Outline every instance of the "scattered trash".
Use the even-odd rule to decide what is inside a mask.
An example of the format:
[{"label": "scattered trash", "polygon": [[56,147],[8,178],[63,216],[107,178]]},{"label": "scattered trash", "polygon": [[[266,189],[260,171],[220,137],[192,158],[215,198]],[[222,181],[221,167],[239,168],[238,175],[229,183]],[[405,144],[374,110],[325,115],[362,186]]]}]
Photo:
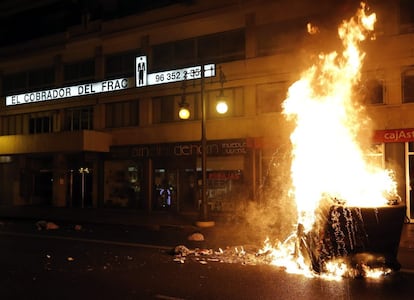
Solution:
[{"label": "scattered trash", "polygon": [[59,229],[59,226],[56,224],[52,222],[50,222],[43,220],[39,220],[41,221],[36,222],[36,226],[38,230],[54,230]]},{"label": "scattered trash", "polygon": [[174,248],[174,262],[184,263],[189,259],[202,264],[207,264],[208,262],[231,263],[236,263],[246,265],[269,264],[272,259],[270,255],[258,254],[258,248],[254,246],[246,246],[228,247],[225,249],[220,248],[215,251],[212,249],[202,249],[196,248],[192,250],[183,245],[180,245]]},{"label": "scattered trash", "polygon": [[204,236],[203,234],[199,232],[195,232],[188,236],[188,240],[193,241],[204,241]]},{"label": "scattered trash", "polygon": [[181,263],[182,265],[185,261],[185,258],[181,257],[177,257],[173,259],[175,260],[173,261]]},{"label": "scattered trash", "polygon": [[184,256],[184,257],[194,252],[190,250],[186,247],[187,246],[181,245],[174,247],[174,254],[177,256]]}]

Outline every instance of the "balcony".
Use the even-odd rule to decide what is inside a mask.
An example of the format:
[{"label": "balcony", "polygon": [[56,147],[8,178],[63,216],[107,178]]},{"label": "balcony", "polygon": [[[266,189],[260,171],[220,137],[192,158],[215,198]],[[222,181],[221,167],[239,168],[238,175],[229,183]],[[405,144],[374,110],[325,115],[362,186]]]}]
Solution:
[{"label": "balcony", "polygon": [[109,149],[112,142],[112,135],[107,133],[90,130],[86,130],[82,131],[64,132],[43,134],[23,135],[18,135],[0,136],[0,155],[7,155],[31,153],[73,152],[80,152],[84,151],[99,152],[109,152]]}]

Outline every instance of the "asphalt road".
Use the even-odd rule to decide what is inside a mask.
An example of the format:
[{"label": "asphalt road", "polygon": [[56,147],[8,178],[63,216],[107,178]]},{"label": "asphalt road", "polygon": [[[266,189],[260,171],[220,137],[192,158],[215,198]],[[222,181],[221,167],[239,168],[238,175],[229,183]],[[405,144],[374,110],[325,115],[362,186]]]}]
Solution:
[{"label": "asphalt road", "polygon": [[263,264],[225,263],[198,256],[189,256],[180,262],[171,254],[172,246],[184,243],[192,249],[189,241],[185,241],[188,232],[175,229],[140,228],[86,227],[76,230],[69,224],[56,230],[38,230],[32,223],[8,223],[0,231],[0,299],[204,299],[362,299],[412,299],[414,288],[414,274],[398,272],[381,280],[357,279],[343,279],[339,281],[328,281],[317,277],[307,278],[301,275],[286,274],[282,269]]}]

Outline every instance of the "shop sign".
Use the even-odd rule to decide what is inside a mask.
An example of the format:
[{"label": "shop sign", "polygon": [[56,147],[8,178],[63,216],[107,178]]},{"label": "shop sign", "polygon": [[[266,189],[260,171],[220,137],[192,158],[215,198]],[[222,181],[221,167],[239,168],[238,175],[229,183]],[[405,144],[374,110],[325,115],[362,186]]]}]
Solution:
[{"label": "shop sign", "polygon": [[241,172],[239,171],[215,171],[213,172],[209,172],[208,175],[208,179],[217,180],[237,180],[241,179]]},{"label": "shop sign", "polygon": [[414,129],[412,128],[410,129],[399,129],[381,130],[377,130],[374,132],[373,141],[375,143],[382,143],[403,142],[410,142],[414,141]]},{"label": "shop sign", "polygon": [[140,56],[136,58],[136,87],[143,87],[149,85],[154,85],[163,84],[187,80],[200,79],[203,71],[203,77],[215,77],[215,64],[211,64],[195,66],[180,69],[170,70],[155,73],[147,74],[147,56]]},{"label": "shop sign", "polygon": [[[129,151],[125,151],[125,147],[120,147],[112,148],[111,152],[113,156],[127,156],[136,158],[159,157],[181,157],[200,156],[202,153],[202,148],[200,142],[190,142],[186,143],[178,143],[158,144],[138,145],[129,147]],[[207,146],[207,155],[212,156],[237,155],[243,155],[247,153],[247,145],[246,140],[238,140],[208,141]]]},{"label": "shop sign", "polygon": [[10,106],[38,102],[47,101],[86,95],[109,92],[121,90],[129,88],[133,86],[132,82],[127,78],[118,78],[120,79],[107,80],[99,82],[78,85],[47,90],[25,93],[16,95],[6,96],[6,106]]}]

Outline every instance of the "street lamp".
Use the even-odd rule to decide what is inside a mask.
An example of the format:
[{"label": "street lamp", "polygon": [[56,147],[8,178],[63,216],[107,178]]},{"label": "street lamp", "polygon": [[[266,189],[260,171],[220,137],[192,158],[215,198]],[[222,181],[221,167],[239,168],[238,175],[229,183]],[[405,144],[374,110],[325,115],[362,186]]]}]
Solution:
[{"label": "street lamp", "polygon": [[[209,71],[203,68],[201,74],[200,87],[201,109],[202,118],[201,119],[201,153],[202,157],[201,161],[202,181],[201,203],[200,220],[196,222],[196,225],[200,227],[211,227],[215,225],[214,221],[209,220],[208,213],[207,190],[207,170],[206,166],[207,156],[207,148],[206,125],[206,103],[204,95],[205,85],[205,76],[204,72]],[[217,102],[216,109],[218,113],[223,114],[227,112],[228,108],[227,104],[224,99],[223,89],[223,85],[225,81],[225,76],[220,66],[220,77],[221,89],[219,97],[219,101]],[[185,80],[183,83],[183,94],[180,104],[179,115],[180,119],[188,119],[190,115],[189,106],[185,99]]]}]

